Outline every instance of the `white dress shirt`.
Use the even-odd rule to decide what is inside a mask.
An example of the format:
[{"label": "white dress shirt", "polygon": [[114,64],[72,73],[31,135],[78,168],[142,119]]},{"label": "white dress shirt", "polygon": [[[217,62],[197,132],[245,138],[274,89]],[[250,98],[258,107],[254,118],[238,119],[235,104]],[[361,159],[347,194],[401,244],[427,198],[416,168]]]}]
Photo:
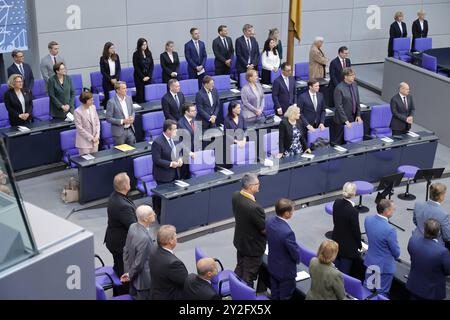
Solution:
[{"label": "white dress shirt", "polygon": [[424,29],[424,21],[420,20],[419,21],[421,29],[422,32]]},{"label": "white dress shirt", "polygon": [[170,60],[171,60],[172,64],[174,62],[173,53],[171,53],[167,52],[168,55]]},{"label": "white dress shirt", "polygon": [[[252,49],[251,38],[246,38],[248,37],[244,36],[245,42],[246,47],[249,49],[249,53],[250,53]],[[248,64],[251,64],[251,55],[252,54],[249,54],[248,62]]]},{"label": "white dress shirt", "polygon": [[398,23],[401,33],[403,33],[402,24],[402,22],[398,21],[396,22]]},{"label": "white dress shirt", "polygon": [[25,113],[25,99],[22,93],[23,92],[19,92],[17,95],[18,98],[21,104],[22,108],[22,113]]},{"label": "white dress shirt", "polygon": [[[129,114],[126,101],[126,95],[123,99],[118,96],[117,97],[121,105],[122,111],[124,115],[125,118],[128,118],[129,116]],[[123,128],[128,128],[132,125],[128,124],[123,126],[125,127]],[[122,122],[123,124],[123,119]]]},{"label": "white dress shirt", "polygon": [[309,90],[308,90],[311,100],[313,103],[315,111],[317,111],[317,104],[318,106],[317,97],[317,93],[314,93]]},{"label": "white dress shirt", "polygon": [[115,61],[111,60],[113,59],[108,59],[108,62],[110,70],[110,76],[115,76],[116,72],[116,68]]},{"label": "white dress shirt", "polygon": [[275,68],[279,68],[280,64],[280,60],[279,55],[276,55],[272,52],[274,51],[269,51],[267,55],[267,53],[265,50],[262,54],[261,58],[262,60],[262,65],[263,69],[270,71],[271,71]]},{"label": "white dress shirt", "polygon": [[210,103],[211,106],[215,105],[214,104],[213,95],[212,97],[212,92],[208,90],[206,90]]}]

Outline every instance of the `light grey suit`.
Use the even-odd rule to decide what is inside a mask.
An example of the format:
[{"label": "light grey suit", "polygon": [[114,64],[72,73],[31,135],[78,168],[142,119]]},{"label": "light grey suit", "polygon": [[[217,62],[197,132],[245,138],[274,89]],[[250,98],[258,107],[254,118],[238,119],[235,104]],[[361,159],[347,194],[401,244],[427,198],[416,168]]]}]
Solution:
[{"label": "light grey suit", "polygon": [[424,225],[425,221],[432,218],[436,220],[440,223],[441,227],[441,233],[438,239],[439,243],[444,244],[444,240],[448,242],[450,241],[450,216],[445,212],[440,204],[430,201],[425,202],[416,202],[414,209],[413,222],[417,227],[414,231],[415,234],[420,234],[423,238],[424,230]]},{"label": "light grey suit", "polygon": [[129,228],[125,245],[123,250],[124,272],[129,274],[130,282],[130,295],[132,295],[135,300],[150,300],[150,295],[151,280],[149,260],[151,251],[153,248],[153,241],[147,229],[142,225],[138,223],[133,223]]},{"label": "light grey suit", "polygon": [[[106,116],[106,120],[111,124],[111,131],[113,138],[114,145],[128,144],[131,145],[135,144],[134,125],[131,125],[129,129],[125,129],[122,122],[125,118],[118,96],[116,95],[108,101],[107,106]],[[135,114],[131,97],[127,96],[126,95],[125,99],[127,106],[129,116],[134,118]]]},{"label": "light grey suit", "polygon": [[[48,79],[56,73],[53,70],[54,62],[53,57],[49,54],[47,55],[41,59],[40,65],[40,69],[42,77],[45,81],[46,82],[48,82]],[[57,57],[56,55],[56,62],[59,63],[61,62],[65,64],[64,58],[62,56],[58,55]]]}]

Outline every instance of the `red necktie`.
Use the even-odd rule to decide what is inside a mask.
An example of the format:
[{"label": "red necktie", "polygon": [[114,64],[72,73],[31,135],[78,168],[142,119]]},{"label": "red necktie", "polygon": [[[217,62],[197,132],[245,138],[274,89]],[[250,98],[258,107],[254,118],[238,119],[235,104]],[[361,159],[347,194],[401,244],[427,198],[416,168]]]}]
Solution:
[{"label": "red necktie", "polygon": [[346,63],[344,58],[342,61],[343,70],[344,69],[346,68]]},{"label": "red necktie", "polygon": [[195,125],[193,120],[191,120],[190,123],[192,130],[195,131]]},{"label": "red necktie", "polygon": [[403,100],[406,110],[408,110],[408,106],[406,97],[403,97]]}]

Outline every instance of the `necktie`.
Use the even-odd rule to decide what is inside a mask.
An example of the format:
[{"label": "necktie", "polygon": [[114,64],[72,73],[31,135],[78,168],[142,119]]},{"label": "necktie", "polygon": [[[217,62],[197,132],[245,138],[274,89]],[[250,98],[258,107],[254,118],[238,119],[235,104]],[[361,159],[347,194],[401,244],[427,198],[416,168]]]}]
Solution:
[{"label": "necktie", "polygon": [[313,103],[315,111],[317,111],[317,99],[316,94],[313,94]]},{"label": "necktie", "polygon": [[56,58],[56,56],[53,56],[54,65],[55,64],[57,63]]},{"label": "necktie", "polygon": [[228,46],[227,43],[226,38],[223,38],[223,43],[225,48],[228,50]]},{"label": "necktie", "polygon": [[190,123],[192,130],[195,131],[195,125],[193,120],[191,120]]},{"label": "necktie", "polygon": [[179,108],[180,108],[180,104],[177,94],[176,95],[175,93],[174,98],[178,107]]},{"label": "necktie", "polygon": [[404,105],[406,110],[408,110],[408,106],[406,97],[403,97],[403,99]]},{"label": "necktie", "polygon": [[172,139],[169,139],[169,144],[171,148],[173,156],[173,159],[176,159],[176,150],[175,145]]},{"label": "necktie", "polygon": [[342,61],[343,70],[344,69],[346,68],[346,63],[344,58]]},{"label": "necktie", "polygon": [[356,113],[356,99],[353,87],[352,85],[349,85],[349,88],[352,100],[352,114],[355,115]]},{"label": "necktie", "polygon": [[24,71],[23,66],[21,63],[19,66],[19,70],[22,75],[23,77],[24,75]]},{"label": "necktie", "polygon": [[198,56],[200,56],[200,53],[198,41],[195,41],[195,45]]},{"label": "necktie", "polygon": [[247,45],[249,53],[251,53],[251,48],[250,39],[247,38]]}]

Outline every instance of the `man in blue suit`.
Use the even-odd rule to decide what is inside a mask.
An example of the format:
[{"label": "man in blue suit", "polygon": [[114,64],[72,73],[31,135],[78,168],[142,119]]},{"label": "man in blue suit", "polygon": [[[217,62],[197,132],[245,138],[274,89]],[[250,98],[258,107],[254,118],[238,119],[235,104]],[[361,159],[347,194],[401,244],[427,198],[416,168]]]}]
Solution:
[{"label": "man in blue suit", "polygon": [[260,58],[260,52],[258,43],[254,36],[254,27],[248,23],[243,26],[243,35],[236,39],[235,45],[236,57],[236,70],[238,74],[244,73],[251,69],[258,70],[258,66]]},{"label": "man in blue suit", "polygon": [[430,200],[426,202],[417,202],[414,209],[413,222],[418,227],[414,230],[414,234],[422,235],[423,237],[424,231],[424,225],[425,221],[431,218],[437,220],[441,227],[441,231],[438,240],[440,244],[444,245],[444,241],[446,242],[450,242],[450,216],[444,210],[441,205],[445,199],[447,189],[446,185],[439,183],[433,183],[430,187]]},{"label": "man in blue suit", "polygon": [[319,82],[315,79],[309,79],[308,84],[309,90],[301,94],[299,99],[298,104],[301,109],[301,118],[304,126],[310,131],[315,131],[316,127],[323,131],[325,128],[325,121],[326,111],[325,100],[323,94],[319,92],[320,88]]},{"label": "man in blue suit", "polygon": [[194,152],[200,150],[201,150],[202,145],[200,142],[196,147],[195,140],[200,141],[199,131],[195,122],[197,114],[197,110],[196,106],[192,103],[187,102],[183,105],[181,110],[183,115],[178,121],[177,125],[178,131],[177,136],[183,140],[177,145],[182,147],[183,159],[184,163],[180,170],[180,179],[186,179],[190,178],[189,162],[190,158],[194,158]]},{"label": "man in blue suit", "polygon": [[295,100],[296,88],[295,80],[293,76],[291,76],[292,70],[292,66],[285,62],[281,64],[281,75],[274,80],[272,88],[272,97],[274,105],[275,115],[282,116],[291,105],[295,104]]},{"label": "man in blue suit", "polygon": [[34,76],[31,67],[26,63],[24,63],[24,55],[23,51],[19,50],[13,50],[11,54],[14,62],[7,70],[8,78],[13,74],[17,74],[22,75],[23,79],[23,88],[27,91],[32,91],[34,86]]},{"label": "man in blue suit", "polygon": [[392,200],[382,199],[377,205],[377,215],[367,217],[365,220],[365,228],[368,240],[368,250],[365,257],[364,264],[367,268],[365,285],[369,290],[376,289],[378,293],[388,296],[396,267],[395,260],[399,258],[400,254],[400,250],[397,239],[396,230],[389,224],[389,220],[393,215],[395,208]]},{"label": "man in blue suit", "polygon": [[339,83],[343,81],[343,77],[342,73],[343,69],[351,67],[351,61],[348,57],[349,55],[349,51],[347,47],[343,46],[338,49],[338,56],[330,62],[329,72],[330,80],[328,87],[328,90],[330,97],[331,106],[334,106],[334,90]]},{"label": "man in blue suit", "polygon": [[276,216],[267,219],[266,224],[266,233],[268,244],[268,268],[271,278],[271,298],[274,300],[289,300],[293,295],[296,285],[297,264],[300,262],[299,247],[296,241],[295,234],[287,222],[293,215],[294,211],[294,204],[292,200],[282,198],[278,200],[275,206]]},{"label": "man in blue suit", "polygon": [[205,70],[205,66],[207,58],[206,48],[204,42],[199,40],[200,38],[200,33],[198,28],[191,28],[190,32],[192,39],[185,44],[184,49],[185,54],[185,58],[188,64],[188,73],[190,79],[198,79],[200,88],[204,76],[206,75]]},{"label": "man in blue suit", "polygon": [[219,95],[217,90],[214,86],[214,82],[213,78],[207,75],[203,79],[203,86],[197,94],[196,96],[195,103],[197,107],[198,119],[202,121],[202,126],[203,130],[217,126],[217,118],[219,111]]},{"label": "man in blue suit", "polygon": [[413,234],[408,243],[408,249],[411,259],[411,267],[406,286],[410,293],[412,300],[443,300],[446,296],[446,276],[450,276],[450,254],[448,250],[437,242],[440,235],[441,226],[437,220],[433,219],[427,219],[424,224],[424,236],[417,234]]}]

